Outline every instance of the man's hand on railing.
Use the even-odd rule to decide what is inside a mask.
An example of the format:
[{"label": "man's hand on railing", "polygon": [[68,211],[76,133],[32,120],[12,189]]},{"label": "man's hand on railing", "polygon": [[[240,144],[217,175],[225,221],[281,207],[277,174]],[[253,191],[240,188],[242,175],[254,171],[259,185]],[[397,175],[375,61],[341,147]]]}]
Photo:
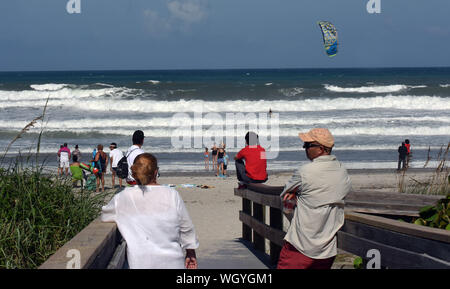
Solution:
[{"label": "man's hand on railing", "polygon": [[186,249],[186,254],[185,265],[186,269],[198,269],[198,266],[196,258],[195,250],[193,249]]}]

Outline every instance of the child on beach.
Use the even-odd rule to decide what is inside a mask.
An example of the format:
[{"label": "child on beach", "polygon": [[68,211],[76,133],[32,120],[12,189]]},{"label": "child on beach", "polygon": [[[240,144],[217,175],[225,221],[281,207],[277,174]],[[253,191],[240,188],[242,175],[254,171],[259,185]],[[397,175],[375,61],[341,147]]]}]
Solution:
[{"label": "child on beach", "polygon": [[114,196],[108,204],[102,208],[101,221],[106,222],[115,222],[120,232],[127,244],[127,259],[130,269],[198,269],[195,251],[199,245],[194,226],[182,199],[178,192],[173,188],[158,184],[158,167],[157,160],[152,154],[144,153],[137,156],[131,168],[133,177],[138,185],[126,188]]},{"label": "child on beach", "polygon": [[72,180],[74,188],[78,182],[79,181],[81,181],[81,186],[83,186],[83,179],[85,179],[85,177],[84,172],[80,166],[80,163],[77,155],[74,155],[72,156],[73,162],[70,166],[70,170],[72,175]]},{"label": "child on beach", "polygon": [[222,171],[223,177],[227,177],[227,166],[229,157],[228,156],[225,150],[224,151],[224,155],[223,160],[224,158],[223,167],[222,165],[223,169]]},{"label": "child on beach", "polygon": [[204,158],[205,166],[205,170],[209,170],[209,154],[208,149],[209,148],[205,147]]}]

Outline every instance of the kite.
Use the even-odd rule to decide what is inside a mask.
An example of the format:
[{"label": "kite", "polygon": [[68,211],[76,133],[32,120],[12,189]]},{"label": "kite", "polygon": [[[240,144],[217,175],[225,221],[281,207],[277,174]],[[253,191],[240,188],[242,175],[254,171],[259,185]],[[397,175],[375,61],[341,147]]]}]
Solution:
[{"label": "kite", "polygon": [[321,21],[317,23],[320,27],[322,31],[323,38],[324,44],[325,49],[328,56],[331,57],[335,56],[337,53],[338,48],[337,31],[334,25],[331,23],[327,21]]}]

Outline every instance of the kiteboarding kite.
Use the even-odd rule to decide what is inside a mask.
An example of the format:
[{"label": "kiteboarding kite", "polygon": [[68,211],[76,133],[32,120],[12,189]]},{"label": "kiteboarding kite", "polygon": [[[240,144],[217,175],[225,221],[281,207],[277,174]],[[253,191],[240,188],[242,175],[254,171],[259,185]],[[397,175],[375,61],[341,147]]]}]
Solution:
[{"label": "kiteboarding kite", "polygon": [[328,56],[331,57],[335,56],[337,53],[338,48],[337,31],[335,27],[331,22],[325,21],[321,21],[317,23],[320,27],[322,32],[324,44],[325,49]]}]

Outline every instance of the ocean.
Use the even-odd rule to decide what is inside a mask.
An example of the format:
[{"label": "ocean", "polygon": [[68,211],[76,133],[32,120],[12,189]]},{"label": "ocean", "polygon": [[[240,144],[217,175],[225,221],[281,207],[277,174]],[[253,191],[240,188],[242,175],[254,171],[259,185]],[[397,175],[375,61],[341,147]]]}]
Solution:
[{"label": "ocean", "polygon": [[[161,172],[204,171],[203,148],[225,142],[230,159],[242,148],[246,130],[256,131],[260,136],[261,143],[271,154],[267,169],[274,171],[291,171],[307,161],[298,133],[317,127],[327,127],[336,138],[333,153],[348,169],[396,169],[398,156],[397,149],[405,139],[410,139],[413,155],[411,167],[422,168],[430,155],[429,167],[436,166],[439,150],[450,142],[450,68],[387,68],[378,69],[267,69],[140,71],[78,71],[56,72],[0,72],[0,154],[4,153],[8,145],[25,125],[41,114],[47,102],[45,119],[38,122],[10,147],[6,157],[11,158],[18,154],[26,155],[36,151],[38,138],[41,131],[40,160],[49,166],[56,166],[56,154],[61,144],[68,143],[71,151],[77,143],[82,153],[82,161],[88,161],[96,144],[103,144],[107,153],[109,143],[114,142],[124,151],[131,145],[131,135],[137,128],[145,132],[144,150],[153,153],[158,159]],[[232,161],[228,169],[235,170]]]}]

